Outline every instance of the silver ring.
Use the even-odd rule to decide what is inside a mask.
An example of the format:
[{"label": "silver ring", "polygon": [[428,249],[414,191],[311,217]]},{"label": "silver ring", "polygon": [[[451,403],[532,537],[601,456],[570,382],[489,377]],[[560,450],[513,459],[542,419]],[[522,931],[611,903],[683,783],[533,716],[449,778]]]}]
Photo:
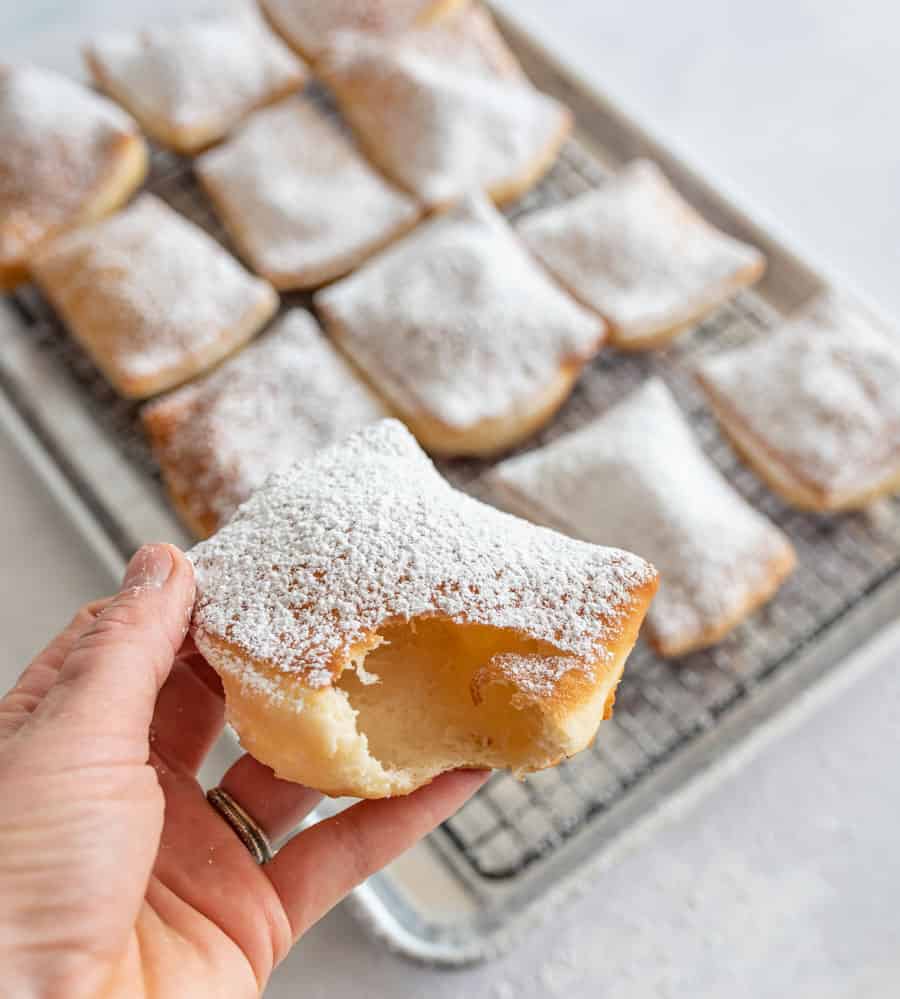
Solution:
[{"label": "silver ring", "polygon": [[259,865],[264,865],[273,859],[274,852],[266,835],[256,822],[234,799],[229,793],[220,787],[214,787],[207,792],[206,797],[209,803],[229,825]]}]

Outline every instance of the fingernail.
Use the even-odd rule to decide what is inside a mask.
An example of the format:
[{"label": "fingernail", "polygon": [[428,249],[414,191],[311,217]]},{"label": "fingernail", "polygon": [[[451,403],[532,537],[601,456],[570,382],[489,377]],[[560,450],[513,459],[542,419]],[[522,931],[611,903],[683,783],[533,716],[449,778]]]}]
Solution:
[{"label": "fingernail", "polygon": [[171,553],[167,546],[161,545],[149,545],[143,547],[132,557],[125,574],[123,586],[126,589],[159,589],[163,587],[171,575],[174,568],[174,564]]}]

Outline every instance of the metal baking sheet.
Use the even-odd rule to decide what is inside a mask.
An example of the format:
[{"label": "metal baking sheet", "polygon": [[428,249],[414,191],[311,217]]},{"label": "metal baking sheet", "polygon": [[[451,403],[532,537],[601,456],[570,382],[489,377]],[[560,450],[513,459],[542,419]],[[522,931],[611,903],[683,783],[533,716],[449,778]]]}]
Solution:
[{"label": "metal baking sheet", "polygon": [[[769,257],[767,276],[755,290],[743,293],[666,350],[648,355],[602,354],[585,374],[572,397],[551,425],[526,445],[531,449],[585,423],[651,375],[662,376],[677,396],[706,452],[743,496],[784,528],[798,549],[800,567],[772,603],[713,649],[667,663],[640,643],[628,664],[613,720],[603,725],[597,744],[567,763],[521,782],[500,774],[428,840],[354,893],[354,907],[388,943],[411,956],[447,964],[478,960],[509,944],[571,886],[590,878],[588,872],[637,820],[668,799],[799,691],[839,664],[865,638],[900,612],[900,500],[886,500],[867,513],[825,518],[801,513],[784,505],[740,462],[720,434],[689,373],[701,355],[758,337],[831,286],[830,282],[719,194],[613,106],[562,69],[533,40],[501,18],[502,29],[534,82],[574,108],[579,129],[548,178],[508,212],[515,217],[602,184],[611,171],[638,155],[656,159],[687,199],[720,227],[758,245]],[[0,386],[28,432],[34,454],[51,459],[83,524],[90,522],[95,537],[123,560],[143,541],[164,538],[186,546],[191,541],[166,505],[158,474],[136,420],[137,407],[116,396],[34,289],[26,288],[0,304]],[[186,161],[158,151],[148,187],[228,244]],[[441,462],[441,470],[458,485],[483,495],[480,482],[486,461]],[[309,304],[308,296],[285,296],[285,305]]]}]

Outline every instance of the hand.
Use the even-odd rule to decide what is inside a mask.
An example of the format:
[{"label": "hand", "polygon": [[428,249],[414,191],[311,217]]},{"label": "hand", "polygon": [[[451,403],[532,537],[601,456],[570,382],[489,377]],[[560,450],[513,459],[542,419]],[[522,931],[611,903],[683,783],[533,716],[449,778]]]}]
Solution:
[{"label": "hand", "polygon": [[[453,812],[486,778],[482,773],[449,773],[407,798],[364,802],[297,835],[265,867],[258,867],[228,824],[209,806],[194,776],[223,726],[223,703],[219,679],[185,640],[194,594],[192,567],[177,549],[161,545],[143,548],[131,562],[120,594],[86,607],[32,663],[0,705],[0,959],[5,994],[14,996],[241,997],[257,995],[294,941],[355,885],[403,851]],[[276,780],[269,769],[245,755],[227,773],[221,783],[274,839],[289,832],[319,799],[311,789]]]}]

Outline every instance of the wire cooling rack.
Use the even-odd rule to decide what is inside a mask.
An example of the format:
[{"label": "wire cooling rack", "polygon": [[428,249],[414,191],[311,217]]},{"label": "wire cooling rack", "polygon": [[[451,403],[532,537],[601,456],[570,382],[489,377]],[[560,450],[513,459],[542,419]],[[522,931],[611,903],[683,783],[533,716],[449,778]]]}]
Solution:
[{"label": "wire cooling rack", "polygon": [[[761,298],[747,291],[666,350],[645,356],[604,352],[588,370],[557,418],[522,451],[542,444],[591,420],[651,375],[661,376],[674,392],[707,454],[739,492],[786,531],[798,551],[799,567],[772,602],[714,648],[676,661],[663,661],[641,642],[631,656],[619,691],[614,719],[602,725],[596,744],[563,765],[520,781],[498,774],[466,806],[434,835],[472,875],[495,882],[511,879],[548,856],[598,816],[615,808],[644,778],[678,754],[750,695],[755,685],[777,671],[789,670],[798,653],[900,570],[900,500],[886,500],[868,513],[825,518],[801,513],[783,505],[737,458],[720,434],[691,377],[691,365],[701,356],[762,335],[782,318]],[[159,475],[137,420],[138,406],[118,398],[79,347],[66,334],[48,305],[33,288],[24,288],[11,298],[33,340],[80,385],[96,419],[164,503]],[[608,171],[600,160],[574,139],[543,183],[509,211],[511,218],[566,199],[603,182]],[[228,240],[186,161],[156,151],[147,188],[227,244]],[[489,463],[466,460],[440,463],[441,470],[458,485],[480,494],[480,478]],[[309,295],[284,297],[284,307],[310,304]]]}]

